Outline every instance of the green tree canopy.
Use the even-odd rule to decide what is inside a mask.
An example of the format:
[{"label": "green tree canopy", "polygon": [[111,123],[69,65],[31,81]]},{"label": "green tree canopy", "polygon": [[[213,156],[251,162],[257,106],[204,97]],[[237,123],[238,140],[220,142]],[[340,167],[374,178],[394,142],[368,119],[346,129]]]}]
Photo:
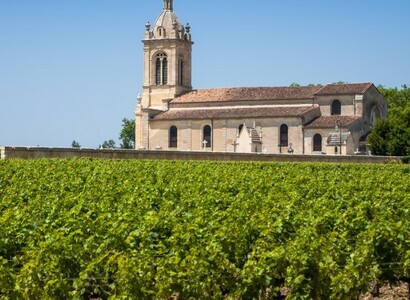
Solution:
[{"label": "green tree canopy", "polygon": [[104,141],[102,145],[99,146],[99,148],[106,149],[117,149],[116,144],[114,140],[111,139],[107,141]]},{"label": "green tree canopy", "polygon": [[81,148],[81,145],[75,140],[74,139],[71,145],[72,148]]},{"label": "green tree canopy", "polygon": [[405,109],[410,109],[410,88],[406,85],[402,85],[401,89],[395,88],[387,88],[383,86],[378,86],[380,93],[387,99],[389,108],[389,118],[400,118]]},{"label": "green tree canopy", "polygon": [[125,149],[134,149],[135,147],[135,124],[134,120],[123,118],[122,123],[122,127],[119,138],[121,142],[120,147],[120,148]]},{"label": "green tree canopy", "polygon": [[407,85],[403,85],[401,89],[395,88],[386,88],[382,86],[377,87],[387,100],[389,109],[388,113],[389,115],[388,119],[379,120],[374,127],[369,137],[370,150],[376,155],[410,156],[410,89]]}]

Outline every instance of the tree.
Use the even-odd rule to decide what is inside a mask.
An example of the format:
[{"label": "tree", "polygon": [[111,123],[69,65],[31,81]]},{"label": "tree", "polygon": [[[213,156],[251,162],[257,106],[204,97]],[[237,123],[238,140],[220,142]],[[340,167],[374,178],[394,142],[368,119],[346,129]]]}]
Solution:
[{"label": "tree", "polygon": [[114,149],[116,148],[116,144],[114,140],[110,139],[110,140],[102,142],[104,143],[98,147],[100,148],[105,149]]},{"label": "tree", "polygon": [[380,85],[377,87],[381,94],[386,98],[388,102],[389,112],[389,118],[399,118],[406,108],[410,108],[410,87],[404,84],[401,89],[395,88],[387,88]]},{"label": "tree", "polygon": [[120,147],[120,148],[125,149],[134,149],[135,147],[135,124],[134,120],[123,118],[122,123],[122,127],[119,138],[121,142]]},{"label": "tree", "polygon": [[407,85],[403,85],[401,89],[393,88],[386,88],[382,86],[377,87],[388,101],[389,111],[389,118],[380,120],[376,123],[369,136],[369,146],[373,154],[378,155],[410,156],[410,89]]},{"label": "tree", "polygon": [[74,139],[71,145],[72,148],[81,148],[81,145],[75,140]]}]

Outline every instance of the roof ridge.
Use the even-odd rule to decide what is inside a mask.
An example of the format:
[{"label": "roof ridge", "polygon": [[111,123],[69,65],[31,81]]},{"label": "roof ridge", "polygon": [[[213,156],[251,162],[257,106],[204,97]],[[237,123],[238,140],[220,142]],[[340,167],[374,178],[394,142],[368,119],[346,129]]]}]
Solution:
[{"label": "roof ridge", "polygon": [[238,89],[286,89],[284,88],[288,89],[313,88],[321,88],[325,86],[326,85],[306,85],[302,86],[243,86],[229,87],[225,87],[205,88],[201,88],[193,89],[189,91],[187,91],[187,93],[191,92],[207,90],[219,90]]}]

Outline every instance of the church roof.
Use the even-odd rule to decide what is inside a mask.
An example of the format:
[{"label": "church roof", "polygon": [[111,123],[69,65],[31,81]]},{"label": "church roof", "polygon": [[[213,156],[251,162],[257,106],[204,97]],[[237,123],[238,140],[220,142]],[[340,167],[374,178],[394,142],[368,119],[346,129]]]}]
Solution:
[{"label": "church roof", "polygon": [[190,91],[179,96],[172,100],[172,103],[193,103],[216,102],[243,101],[274,100],[292,100],[312,99],[315,93],[319,91],[322,88],[319,86],[309,86],[305,87],[250,87],[228,88],[202,89]]},{"label": "church roof", "polygon": [[248,101],[269,100],[301,100],[312,99],[316,96],[331,95],[347,95],[364,94],[372,85],[372,83],[351,83],[347,84],[330,84],[322,86],[310,86],[288,87],[249,87],[227,88],[203,89],[193,90],[178,96],[171,102],[177,104],[184,103],[195,103],[218,102]]},{"label": "church roof", "polygon": [[350,95],[363,94],[374,84],[370,83],[351,83],[347,84],[329,84],[322,87],[315,95]]},{"label": "church roof", "polygon": [[274,117],[301,117],[313,111],[321,112],[319,106],[282,106],[280,107],[257,107],[235,108],[195,109],[183,109],[173,108],[165,112],[156,115],[153,120],[173,120],[214,119],[237,118],[251,118]]},{"label": "church roof", "polygon": [[341,127],[347,127],[359,120],[362,118],[359,116],[322,116],[314,120],[309,124],[304,127],[307,128],[334,128],[336,125],[337,121],[340,121]]}]

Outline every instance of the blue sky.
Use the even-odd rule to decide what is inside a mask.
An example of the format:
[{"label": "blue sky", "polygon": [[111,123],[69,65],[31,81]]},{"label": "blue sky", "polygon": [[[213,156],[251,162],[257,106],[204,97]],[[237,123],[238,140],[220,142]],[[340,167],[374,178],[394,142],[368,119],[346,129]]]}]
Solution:
[{"label": "blue sky", "polygon": [[[74,139],[84,147],[95,148],[105,140],[118,139],[122,118],[133,118],[137,94],[141,92],[143,64],[142,53],[142,40],[146,21],[153,23],[162,10],[162,0],[0,0],[0,145],[69,147]],[[193,87],[200,88],[246,86],[286,86],[291,84],[328,83],[339,81],[354,82],[372,82],[390,87],[399,87],[410,82],[410,17],[410,0],[396,0],[282,0],[224,1],[174,0],[174,9],[183,23],[189,22],[194,43],[193,54]]]}]

